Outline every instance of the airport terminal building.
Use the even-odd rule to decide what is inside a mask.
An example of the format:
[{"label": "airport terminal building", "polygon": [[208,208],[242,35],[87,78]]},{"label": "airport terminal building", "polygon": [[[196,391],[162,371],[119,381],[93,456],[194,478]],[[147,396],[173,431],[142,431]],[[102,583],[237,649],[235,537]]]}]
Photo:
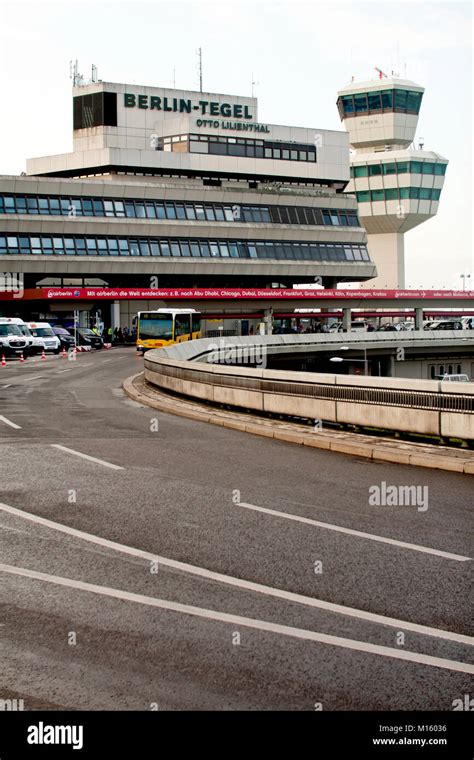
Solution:
[{"label": "airport terminal building", "polygon": [[[0,270],[22,274],[26,290],[44,287],[159,288],[270,288],[317,282],[328,288],[344,282],[366,282],[376,276],[376,267],[369,257],[366,232],[359,219],[356,197],[344,192],[350,180],[349,136],[346,132],[260,123],[256,98],[98,82],[73,87],[73,152],[27,160],[26,175],[0,177]],[[130,325],[136,310],[163,305],[153,300],[122,301],[106,305],[105,322],[113,327]],[[27,309],[32,316],[50,317],[75,307],[65,300],[4,303],[0,311],[11,315]],[[81,323],[86,325],[95,307],[94,300],[81,303]]]}]

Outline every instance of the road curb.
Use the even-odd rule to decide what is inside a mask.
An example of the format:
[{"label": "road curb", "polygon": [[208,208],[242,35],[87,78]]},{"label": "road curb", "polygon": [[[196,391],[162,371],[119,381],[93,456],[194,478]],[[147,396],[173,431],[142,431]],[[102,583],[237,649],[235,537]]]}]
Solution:
[{"label": "road curb", "polygon": [[[457,449],[450,451],[446,449],[429,451],[426,444],[420,451],[420,444],[404,442],[401,449],[400,442],[390,439],[370,439],[369,435],[367,442],[360,440],[361,435],[347,433],[343,441],[336,432],[308,433],[297,429],[296,424],[294,430],[282,429],[276,424],[270,421],[232,419],[232,412],[216,411],[203,406],[202,411],[185,407],[191,402],[162,394],[158,389],[150,390],[153,395],[141,393],[135,385],[136,381],[143,376],[143,371],[127,378],[123,382],[123,389],[127,396],[133,400],[157,410],[182,417],[277,440],[364,458],[368,460],[401,464],[467,474],[474,474],[474,454],[469,451],[469,456]],[[192,401],[194,407],[200,401]],[[353,434],[354,440],[346,439]]]}]

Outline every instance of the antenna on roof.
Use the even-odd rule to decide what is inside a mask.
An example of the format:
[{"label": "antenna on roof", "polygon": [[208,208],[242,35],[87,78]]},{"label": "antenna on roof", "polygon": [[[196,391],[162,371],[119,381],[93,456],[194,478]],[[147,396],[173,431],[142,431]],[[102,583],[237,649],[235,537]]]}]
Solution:
[{"label": "antenna on roof", "polygon": [[98,74],[97,67],[93,64],[92,63],[91,72],[91,83],[96,83],[98,80]]},{"label": "antenna on roof", "polygon": [[78,64],[77,58],[75,61],[70,60],[70,78],[73,84],[73,87],[80,86],[84,85],[84,80],[83,76],[79,73]]},{"label": "antenna on roof", "polygon": [[198,59],[199,81],[199,85],[200,91],[202,94],[203,89],[202,88],[203,80],[202,59],[202,50],[201,46],[198,50]]},{"label": "antenna on roof", "polygon": [[254,80],[254,75],[252,71],[252,78],[251,89],[251,93],[252,99],[254,96],[254,87],[258,85],[259,83],[259,82]]}]

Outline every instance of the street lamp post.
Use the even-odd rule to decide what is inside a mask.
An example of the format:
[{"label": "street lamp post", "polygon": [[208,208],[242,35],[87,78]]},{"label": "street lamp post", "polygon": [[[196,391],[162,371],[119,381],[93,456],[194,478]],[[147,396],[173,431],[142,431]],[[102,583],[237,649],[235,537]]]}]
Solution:
[{"label": "street lamp post", "polygon": [[364,376],[367,376],[367,361],[365,358],[364,360],[360,359],[345,359],[341,357],[332,357],[328,360],[331,362],[337,363],[341,363],[345,361],[349,362],[362,363],[364,364]]},{"label": "street lamp post", "polygon": [[[367,347],[365,346],[361,349],[364,353],[364,360],[351,359],[347,359],[346,361],[360,362],[364,362],[364,375],[368,377],[368,368]],[[339,350],[344,351],[350,350],[349,346],[344,345],[339,347]],[[338,357],[334,357],[334,359],[338,359],[342,362],[344,359]],[[330,361],[334,361],[331,358]]]}]

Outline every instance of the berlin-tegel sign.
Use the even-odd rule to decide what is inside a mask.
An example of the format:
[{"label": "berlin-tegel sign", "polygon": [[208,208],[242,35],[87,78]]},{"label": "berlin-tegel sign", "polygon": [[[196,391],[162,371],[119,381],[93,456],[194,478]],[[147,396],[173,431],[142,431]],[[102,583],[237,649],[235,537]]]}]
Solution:
[{"label": "berlin-tegel sign", "polygon": [[[190,289],[182,288],[50,288],[25,289],[23,300],[92,300],[149,299],[236,299],[302,300],[307,299],[345,299],[350,300],[393,299],[403,300],[408,299],[462,299],[467,301],[474,299],[474,291],[438,290],[393,290],[365,289],[353,290],[331,289],[265,289],[195,288]],[[12,300],[14,293],[0,291],[0,300]]]}]

